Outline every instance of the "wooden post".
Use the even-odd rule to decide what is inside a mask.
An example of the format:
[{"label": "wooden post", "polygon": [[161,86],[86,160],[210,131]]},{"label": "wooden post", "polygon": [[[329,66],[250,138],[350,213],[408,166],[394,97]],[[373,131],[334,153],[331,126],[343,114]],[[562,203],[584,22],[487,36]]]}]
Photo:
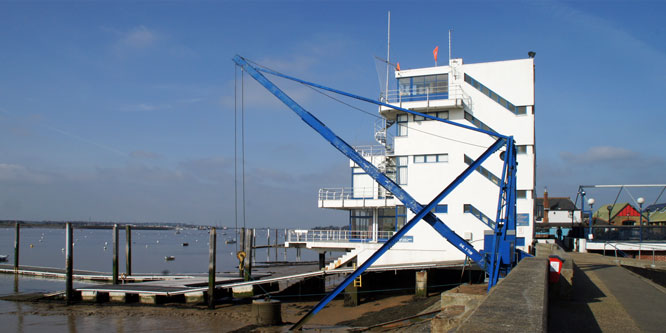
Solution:
[{"label": "wooden post", "polygon": [[254,236],[253,229],[248,228],[244,230],[244,251],[246,254],[244,265],[244,277],[243,275],[245,281],[249,281],[251,278],[252,264],[253,254],[252,256],[253,248],[253,240]]},{"label": "wooden post", "polygon": [[266,246],[267,244],[266,250],[267,248],[267,262],[270,262],[270,228],[267,228],[267,241]]},{"label": "wooden post", "polygon": [[126,239],[126,245],[125,249],[126,255],[126,275],[128,276],[132,275],[132,255],[131,242],[132,244],[131,237],[131,227],[130,225],[126,225],[125,229]]},{"label": "wooden post", "polygon": [[216,257],[216,229],[213,227],[210,232],[209,251],[209,270],[208,293],[208,309],[215,309],[214,297],[215,285]]},{"label": "wooden post", "polygon": [[118,225],[114,223],[113,230],[113,255],[112,280],[113,284],[118,284]]},{"label": "wooden post", "polygon": [[275,254],[275,262],[279,261],[278,260],[278,230],[276,227],[275,232],[275,244],[274,242],[275,248],[274,246]]},{"label": "wooden post", "polygon": [[72,304],[73,298],[73,235],[73,230],[71,224],[71,222],[67,222],[66,225],[66,301],[67,305]]},{"label": "wooden post", "polygon": [[19,268],[19,256],[20,236],[20,222],[16,221],[15,228],[15,233],[14,254],[14,269],[15,273],[17,273]]},{"label": "wooden post", "polygon": [[[245,228],[241,228],[237,238],[240,243],[239,246],[240,252],[244,252],[246,250],[245,245]],[[244,258],[243,262],[240,262],[240,257],[239,259],[239,273],[241,278],[245,278],[244,268],[245,270],[245,265],[244,260],[248,260]]]},{"label": "wooden post", "polygon": [[[287,247],[285,246],[283,246],[283,254],[284,260],[286,263],[288,259],[287,254]],[[286,244],[287,238],[287,229],[284,229],[284,237],[283,239]]]}]

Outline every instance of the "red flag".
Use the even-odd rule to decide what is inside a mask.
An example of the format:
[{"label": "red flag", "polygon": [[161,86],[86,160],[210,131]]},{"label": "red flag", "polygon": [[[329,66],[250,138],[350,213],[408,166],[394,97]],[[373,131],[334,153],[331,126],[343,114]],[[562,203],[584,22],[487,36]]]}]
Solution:
[{"label": "red flag", "polygon": [[396,69],[399,71],[401,71],[399,61],[396,66]]},{"label": "red flag", "polygon": [[435,62],[437,62],[438,54],[438,47],[437,45],[433,51],[433,54]]}]

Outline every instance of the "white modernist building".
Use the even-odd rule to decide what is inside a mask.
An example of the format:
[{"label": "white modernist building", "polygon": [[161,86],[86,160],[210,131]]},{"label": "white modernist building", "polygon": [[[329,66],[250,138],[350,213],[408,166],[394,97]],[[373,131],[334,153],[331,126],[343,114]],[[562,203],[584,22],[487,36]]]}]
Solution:
[{"label": "white modernist building", "polygon": [[[506,135],[513,135],[518,149],[517,195],[517,248],[527,251],[533,237],[535,170],[534,60],[527,59],[471,64],[464,64],[462,59],[451,59],[448,66],[402,70],[395,73],[398,89],[382,95],[382,99],[393,105]],[[380,107],[379,113],[382,117],[375,126],[375,139],[382,145],[357,147],[364,157],[393,179],[424,206],[429,202],[497,139],[491,136],[400,111],[387,107]],[[320,208],[349,210],[349,227],[345,230],[302,230],[289,232],[286,245],[292,247],[304,247],[319,251],[348,251],[346,255],[331,263],[327,268],[335,268],[355,258],[361,264],[414,214],[350,161],[351,187],[319,190],[318,204]],[[490,231],[496,217],[502,164],[497,152],[441,202],[434,212],[442,221],[479,250],[483,249],[484,232]],[[465,256],[423,221],[419,223],[397,244],[377,261],[373,266],[436,263],[465,260]]]}]

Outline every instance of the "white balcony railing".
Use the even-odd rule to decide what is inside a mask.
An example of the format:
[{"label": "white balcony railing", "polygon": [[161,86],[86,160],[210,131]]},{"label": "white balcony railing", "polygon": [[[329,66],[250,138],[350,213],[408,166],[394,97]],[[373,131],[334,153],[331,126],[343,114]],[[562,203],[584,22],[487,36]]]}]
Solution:
[{"label": "white balcony railing", "polygon": [[426,101],[446,99],[462,99],[464,103],[470,106],[471,104],[471,98],[467,95],[459,84],[451,84],[447,87],[435,87],[423,86],[407,88],[403,88],[396,90],[389,90],[387,94],[388,103],[398,103],[416,101]]},{"label": "white balcony railing", "polygon": [[376,199],[380,199],[393,198],[393,195],[382,187],[378,186],[379,187],[362,187],[328,188],[323,188],[319,190],[319,194],[318,196],[320,201],[325,200],[353,200]]},{"label": "white balcony railing", "polygon": [[382,156],[386,155],[386,149],[384,146],[380,145],[361,145],[357,146],[352,147],[359,153],[363,156]]},{"label": "white balcony railing", "polygon": [[[288,230],[287,237],[287,242],[368,242],[373,240],[373,233],[369,231],[330,230]],[[384,240],[388,239],[394,235],[396,231],[377,231],[377,240]]]}]

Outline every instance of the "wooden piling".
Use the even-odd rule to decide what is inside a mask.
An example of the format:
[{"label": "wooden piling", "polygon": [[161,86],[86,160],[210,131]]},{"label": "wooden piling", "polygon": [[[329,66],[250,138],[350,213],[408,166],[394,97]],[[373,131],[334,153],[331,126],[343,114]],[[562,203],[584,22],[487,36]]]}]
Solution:
[{"label": "wooden piling", "polygon": [[113,230],[113,255],[112,280],[113,284],[118,284],[118,225],[114,223]]},{"label": "wooden piling", "polygon": [[266,246],[267,254],[267,262],[270,262],[270,228],[267,228],[267,244],[266,242],[267,248]]},{"label": "wooden piling", "polygon": [[15,273],[17,273],[19,268],[19,255],[20,235],[20,222],[16,221],[15,228],[15,233],[14,254],[14,269]]},{"label": "wooden piling", "polygon": [[125,255],[126,259],[126,275],[131,277],[132,273],[132,255],[131,242],[132,244],[131,237],[131,227],[130,225],[126,225],[125,229],[126,239]]},{"label": "wooden piling", "polygon": [[209,251],[209,264],[208,299],[208,309],[215,309],[214,297],[215,285],[216,257],[216,229],[213,227],[210,232]]},{"label": "wooden piling", "polygon": [[[283,248],[283,257],[285,262],[286,262],[288,258],[287,253],[287,248],[285,245]],[[287,229],[284,229],[284,235],[283,239],[286,244],[287,238]]]},{"label": "wooden piling", "polygon": [[276,227],[275,232],[275,241],[274,245],[275,255],[275,262],[279,261],[278,260],[278,230]]},{"label": "wooden piling", "polygon": [[245,281],[249,281],[251,278],[253,255],[254,249],[253,251],[254,244],[253,242],[255,234],[254,233],[254,229],[246,228],[248,229],[244,229],[244,247],[243,251],[247,254],[244,263],[244,275],[243,277]]},{"label": "wooden piling", "polygon": [[73,300],[73,231],[72,227],[71,222],[67,222],[66,225],[66,301],[67,305],[72,304]]}]

